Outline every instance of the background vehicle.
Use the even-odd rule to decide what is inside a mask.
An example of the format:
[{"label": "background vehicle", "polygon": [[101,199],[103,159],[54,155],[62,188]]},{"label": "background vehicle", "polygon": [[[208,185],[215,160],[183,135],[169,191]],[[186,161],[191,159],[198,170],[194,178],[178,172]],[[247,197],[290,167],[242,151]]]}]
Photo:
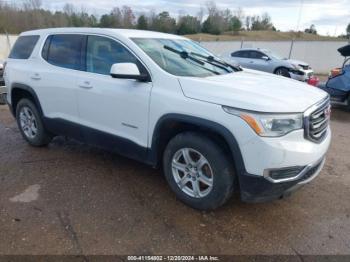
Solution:
[{"label": "background vehicle", "polygon": [[6,90],[5,83],[3,78],[4,64],[4,63],[1,59],[0,61],[0,105],[5,104],[6,104]]},{"label": "background vehicle", "polygon": [[65,135],[90,144],[113,151],[156,167],[162,166],[169,185],[181,201],[197,209],[214,209],[222,205],[239,189],[243,201],[256,202],[278,199],[287,195],[314,179],[322,169],[331,138],[329,123],[329,100],[326,93],[316,88],[309,88],[306,84],[247,69],[237,68],[222,61],[200,46],[184,37],[147,31],[91,28],[58,28],[23,32],[16,42],[9,56],[4,74],[6,85],[9,89],[8,102],[24,139],[33,146],[46,146],[55,135]]},{"label": "background vehicle", "polygon": [[297,80],[302,81],[306,81],[313,75],[313,71],[310,66],[306,63],[301,61],[288,59],[282,57],[275,53],[271,51],[266,49],[254,48],[249,48],[236,51],[231,54],[231,60],[236,60],[242,67],[257,70],[275,74],[280,75]]},{"label": "background vehicle", "polygon": [[331,96],[331,100],[333,104],[345,106],[350,111],[350,45],[348,45],[338,49],[339,53],[345,58],[342,68],[337,68],[332,70],[329,77],[328,82],[319,84],[319,88],[325,91]]}]

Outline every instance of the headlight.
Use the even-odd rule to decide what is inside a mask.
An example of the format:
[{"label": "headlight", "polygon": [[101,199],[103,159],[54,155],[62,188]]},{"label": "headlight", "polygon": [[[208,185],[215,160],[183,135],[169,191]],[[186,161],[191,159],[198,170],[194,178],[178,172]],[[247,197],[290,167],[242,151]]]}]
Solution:
[{"label": "headlight", "polygon": [[230,114],[238,116],[244,120],[258,135],[266,137],[275,137],[282,136],[292,131],[304,128],[303,127],[303,114],[276,114],[260,113],[241,110],[236,109],[231,107],[223,106],[224,111]]}]

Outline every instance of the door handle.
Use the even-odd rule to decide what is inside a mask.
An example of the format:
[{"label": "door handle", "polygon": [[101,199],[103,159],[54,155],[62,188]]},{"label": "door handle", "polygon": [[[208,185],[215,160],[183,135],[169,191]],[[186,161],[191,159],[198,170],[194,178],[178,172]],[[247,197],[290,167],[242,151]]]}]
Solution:
[{"label": "door handle", "polygon": [[40,74],[38,73],[33,73],[35,74],[31,76],[31,79],[34,80],[41,80]]},{"label": "door handle", "polygon": [[93,88],[93,87],[90,81],[84,81],[80,82],[79,86],[80,88],[89,89]]}]

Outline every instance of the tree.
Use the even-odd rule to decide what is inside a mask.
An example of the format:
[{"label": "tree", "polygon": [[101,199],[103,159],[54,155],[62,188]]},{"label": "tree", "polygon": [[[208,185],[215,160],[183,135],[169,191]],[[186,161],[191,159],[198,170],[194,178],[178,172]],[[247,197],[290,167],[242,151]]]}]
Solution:
[{"label": "tree", "polygon": [[250,20],[251,24],[251,28],[250,29],[255,31],[262,30],[273,30],[274,27],[271,21],[271,18],[268,13],[263,13],[261,17],[259,15],[253,16],[252,16]]},{"label": "tree", "polygon": [[305,29],[304,33],[305,32],[306,33],[313,34],[317,35],[317,31],[315,26],[313,23],[310,27],[310,28]]},{"label": "tree", "polygon": [[137,29],[144,30],[148,30],[148,23],[147,19],[145,15],[140,15],[137,21]]},{"label": "tree", "polygon": [[202,31],[205,33],[220,35],[224,30],[224,23],[225,25],[224,19],[224,15],[217,7],[215,3],[216,2],[207,2],[207,8],[208,16],[206,20],[204,22],[202,26]]},{"label": "tree", "polygon": [[200,30],[200,22],[197,17],[187,15],[179,18],[177,26],[177,33],[181,35],[190,34],[194,34],[199,32]]},{"label": "tree", "polygon": [[23,3],[23,8],[26,10],[36,10],[40,9],[42,5],[42,1],[40,0],[28,0]]},{"label": "tree", "polygon": [[104,14],[100,19],[100,21],[99,26],[104,28],[108,28],[112,27],[112,19],[110,15],[108,14]]},{"label": "tree", "polygon": [[270,15],[266,12],[262,14],[261,26],[263,30],[273,30],[273,26],[274,27],[271,21],[271,19]]},{"label": "tree", "polygon": [[123,6],[121,10],[121,26],[124,28],[133,28],[134,26],[135,20],[135,16],[132,10],[129,6]]},{"label": "tree", "polygon": [[349,23],[346,30],[347,36],[350,37],[350,23]]},{"label": "tree", "polygon": [[240,19],[236,16],[234,16],[231,18],[230,25],[230,31],[234,32],[236,35],[242,28],[242,23]]},{"label": "tree", "polygon": [[175,33],[176,29],[176,20],[170,16],[169,12],[165,11],[164,11],[160,13],[154,18],[153,19],[152,25],[152,29],[160,32],[171,33]]}]

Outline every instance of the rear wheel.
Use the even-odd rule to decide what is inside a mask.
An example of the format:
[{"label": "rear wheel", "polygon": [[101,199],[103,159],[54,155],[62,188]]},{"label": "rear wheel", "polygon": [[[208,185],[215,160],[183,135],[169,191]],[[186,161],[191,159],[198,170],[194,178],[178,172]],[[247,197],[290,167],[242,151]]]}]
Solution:
[{"label": "rear wheel", "polygon": [[275,72],[276,75],[278,75],[290,78],[291,77],[288,69],[286,68],[278,68]]},{"label": "rear wheel", "polygon": [[163,164],[164,162],[164,172],[168,183],[179,199],[191,207],[202,210],[210,210],[215,209],[222,205],[232,196],[234,181],[234,170],[225,152],[215,143],[210,139],[202,135],[194,133],[182,133],[173,138],[169,143],[164,153]]},{"label": "rear wheel", "polygon": [[48,131],[44,127],[42,120],[38,111],[35,104],[31,100],[27,99],[21,99],[17,105],[16,112],[16,117],[17,123],[23,137],[30,145],[38,147],[48,145],[52,139],[52,137]]}]

